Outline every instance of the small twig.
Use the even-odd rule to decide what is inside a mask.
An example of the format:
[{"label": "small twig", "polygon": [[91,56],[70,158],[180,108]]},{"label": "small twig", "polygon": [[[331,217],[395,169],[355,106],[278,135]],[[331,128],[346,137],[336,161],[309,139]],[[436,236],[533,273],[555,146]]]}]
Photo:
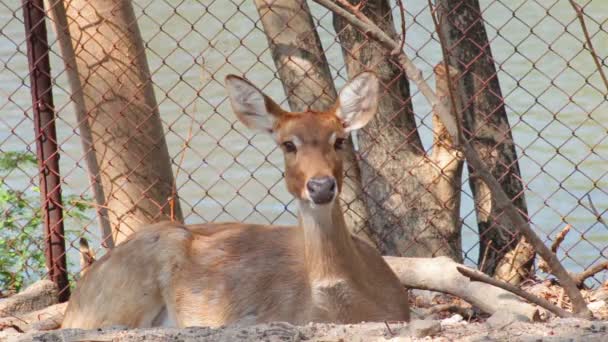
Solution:
[{"label": "small twig", "polygon": [[558,248],[564,240],[566,236],[570,230],[572,226],[571,224],[567,224],[557,236],[551,246],[551,252],[556,253]]},{"label": "small twig", "polygon": [[579,5],[573,0],[569,0],[572,6],[575,11],[585,37],[588,48],[596,65],[598,71],[608,92],[608,80],[603,70],[600,59],[597,54],[593,46],[584,18],[583,11],[580,5]]},{"label": "small twig", "polygon": [[602,217],[601,213],[599,213],[599,212],[595,206],[590,195],[588,193],[587,196],[591,209],[596,217],[597,221],[601,223],[608,229],[608,224]]},{"label": "small twig", "polygon": [[72,199],[71,201],[77,203],[84,204],[92,207],[96,207],[106,209],[111,211],[111,208],[108,206],[92,202],[81,200]]},{"label": "small twig", "polygon": [[395,334],[391,329],[387,321],[384,321],[386,327],[388,331],[391,336],[395,336]]},{"label": "small twig", "polygon": [[353,5],[347,0],[337,0],[337,4],[338,3],[356,16],[356,17],[365,22],[371,22],[362,12],[362,8],[366,6],[367,0],[363,0],[358,3],[357,5]]},{"label": "small twig", "polygon": [[2,331],[8,328],[11,328],[15,330],[19,333],[24,333],[24,331],[18,326],[14,324],[0,324],[0,331]]},{"label": "small twig", "polygon": [[[567,224],[558,234],[552,244],[550,249],[555,255],[557,251],[557,250],[561,244],[572,227],[571,224]],[[549,266],[544,259],[541,259],[538,266],[543,272],[547,273],[551,273],[551,270]]]},{"label": "small twig", "polygon": [[573,317],[574,315],[570,312],[558,307],[546,300],[529,293],[515,286],[488,276],[481,272],[457,265],[457,270],[462,274],[470,279],[487,283],[491,285],[496,286],[513,293],[531,302],[544,308],[560,317]]},{"label": "small twig", "polygon": [[170,209],[170,220],[171,222],[175,222],[175,191],[172,191],[172,196],[168,198],[169,205]]},{"label": "small twig", "polygon": [[484,268],[489,251],[490,248],[492,244],[492,240],[489,240],[489,241],[484,252],[484,253],[481,264],[480,263],[479,269],[484,270]]},{"label": "small twig", "polygon": [[[190,142],[192,139],[192,129],[195,122],[194,116],[193,114],[192,119],[190,126],[188,130],[188,135],[182,146],[183,148],[181,153],[179,162],[177,168],[176,173],[173,180],[171,197],[168,199],[170,210],[170,218],[171,222],[175,222],[175,206],[177,198],[177,179],[183,164],[185,154],[186,150],[189,146]],[[196,103],[195,103],[194,111],[196,115]]]},{"label": "small twig", "polygon": [[560,295],[558,299],[557,306],[559,307],[563,307],[564,298],[565,296],[565,292],[563,288],[561,288],[560,293]]},{"label": "small twig", "polygon": [[591,267],[580,273],[573,276],[575,282],[576,282],[577,286],[581,287],[586,279],[593,276],[598,273],[604,270],[608,270],[608,261],[606,261],[595,265]]},{"label": "small twig", "polygon": [[[405,13],[405,11],[402,0],[397,0],[398,5],[400,10],[401,26],[401,39],[400,43],[399,48],[392,51],[390,55],[397,55],[403,51],[404,43],[405,45],[406,35]],[[450,69],[445,69],[448,70]]]}]

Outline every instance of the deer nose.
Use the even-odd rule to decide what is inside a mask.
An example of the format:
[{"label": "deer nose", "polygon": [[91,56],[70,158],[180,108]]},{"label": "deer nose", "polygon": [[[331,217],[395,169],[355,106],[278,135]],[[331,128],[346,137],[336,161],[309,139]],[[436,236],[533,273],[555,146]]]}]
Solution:
[{"label": "deer nose", "polygon": [[327,176],[329,177],[310,178],[306,184],[310,198],[315,204],[324,204],[328,203],[333,200],[336,192],[336,182],[335,178]]}]

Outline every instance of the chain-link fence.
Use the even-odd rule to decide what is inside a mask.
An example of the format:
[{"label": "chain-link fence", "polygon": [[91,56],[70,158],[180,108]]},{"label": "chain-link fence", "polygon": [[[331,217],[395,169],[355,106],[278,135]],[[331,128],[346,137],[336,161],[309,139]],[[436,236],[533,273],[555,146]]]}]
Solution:
[{"label": "chain-link fence", "polygon": [[[433,131],[432,109],[413,84],[404,84],[403,73],[363,33],[348,33],[353,30],[316,3],[293,2],[299,10],[285,14],[278,0],[275,8],[261,5],[265,1],[142,1],[65,1],[65,23],[56,0],[46,3],[50,61],[59,154],[68,273],[73,278],[79,271],[78,239],[84,236],[99,255],[103,252],[101,233],[118,225],[126,233],[142,221],[183,216],[186,223],[233,220],[260,223],[295,224],[296,210],[282,180],[282,154],[270,138],[249,132],[233,115],[222,83],[226,74],[244,75],[286,109],[323,102],[322,96],[336,96],[317,76],[326,68],[337,89],[357,70],[372,69],[380,74],[386,99],[376,124],[360,133],[355,142],[358,178],[343,206],[353,223],[388,253],[404,255],[448,254],[440,244],[458,244],[457,252],[464,262],[496,270],[500,258],[512,250],[517,258],[519,236],[499,221],[501,216],[477,179],[470,179],[466,166],[462,178],[450,179],[462,198],[456,210],[455,239],[443,237],[431,247],[419,247],[432,235],[426,227],[443,226],[433,220],[443,214],[436,207],[424,208],[425,197],[434,185],[419,171],[437,146]],[[570,271],[578,271],[607,259],[608,226],[601,221],[608,207],[608,110],[607,93],[573,6],[567,1],[478,1],[437,1],[432,11],[425,1],[404,1],[406,34],[405,50],[430,84],[434,84],[433,67],[443,60],[440,37],[451,64],[461,72],[457,79],[464,88],[460,110],[466,130],[533,228],[549,244],[566,225],[571,229],[556,253]],[[4,295],[47,274],[44,259],[45,239],[40,201],[32,104],[22,2],[0,0],[0,127],[0,229],[0,289]],[[579,1],[588,32],[603,69],[608,49],[608,14],[605,1]],[[390,25],[399,38],[401,16],[397,3],[369,0],[364,11],[385,29]],[[318,39],[323,53],[307,65],[306,54]],[[302,80],[303,75],[314,75],[322,92]],[[285,36],[294,37],[290,47],[279,41]],[[150,77],[132,70],[147,66]],[[140,43],[127,42],[141,33]],[[312,24],[316,31],[306,31],[306,23]],[[289,69],[295,62],[302,70]],[[288,63],[280,59],[292,53]]]}]

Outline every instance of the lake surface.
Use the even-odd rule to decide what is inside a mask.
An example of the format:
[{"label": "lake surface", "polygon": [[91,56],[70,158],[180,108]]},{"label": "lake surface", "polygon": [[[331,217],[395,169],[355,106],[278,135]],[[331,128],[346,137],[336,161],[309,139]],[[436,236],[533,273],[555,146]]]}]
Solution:
[{"label": "lake surface", "polygon": [[[282,87],[274,75],[275,69],[253,2],[207,1],[138,1],[134,3],[142,33],[148,48],[147,53],[170,152],[177,166],[189,128],[193,127],[192,139],[177,179],[182,205],[187,222],[238,220],[263,223],[295,223],[294,209],[281,178],[282,159],[271,140],[264,136],[252,136],[235,118],[228,105],[222,83],[228,73],[243,74],[287,107]],[[545,237],[552,237],[568,223],[574,226],[558,254],[574,272],[607,257],[608,229],[598,222],[587,201],[587,194],[608,221],[608,106],[606,92],[589,52],[584,49],[582,32],[568,1],[508,1],[508,5],[493,1],[481,1],[493,53],[499,67],[499,78],[520,160],[521,175],[527,185],[526,198],[534,229]],[[30,108],[31,104],[20,2],[13,1],[0,4],[0,152],[34,149]],[[52,50],[51,62],[56,84],[53,90],[59,117],[57,127],[62,152],[61,165],[65,193],[91,197],[67,82],[58,46],[51,30]],[[433,87],[432,67],[442,59],[438,44],[430,35],[433,25],[424,1],[407,1],[407,51]],[[320,35],[338,87],[343,84],[346,76],[339,44],[335,40],[330,13],[311,2]],[[608,1],[593,0],[585,9],[593,43],[605,66],[608,47]],[[468,263],[476,262],[478,252],[477,229],[470,192],[465,179],[461,214],[463,218],[463,248]],[[431,147],[431,111],[424,98],[412,84],[414,108],[425,147]],[[36,170],[27,169],[14,171],[5,181],[16,190],[31,191],[36,184]],[[92,217],[84,222],[67,222],[71,229],[83,227],[93,235],[97,234],[96,220]]]}]

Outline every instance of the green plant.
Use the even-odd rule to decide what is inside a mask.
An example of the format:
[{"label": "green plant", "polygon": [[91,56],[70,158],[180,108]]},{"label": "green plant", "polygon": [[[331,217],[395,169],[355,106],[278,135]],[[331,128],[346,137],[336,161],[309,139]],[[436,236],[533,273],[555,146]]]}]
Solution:
[{"label": "green plant", "polygon": [[[36,157],[30,152],[13,151],[0,153],[0,292],[15,292],[44,275],[46,271],[44,252],[44,235],[42,225],[42,212],[40,208],[39,188],[34,186],[25,187],[25,191],[14,189],[24,187],[22,182],[15,181],[9,182],[8,178],[14,170],[21,170],[27,174],[32,176],[36,174]],[[76,196],[64,196],[65,207],[64,212],[66,219],[85,220],[88,216],[85,212],[91,207],[76,201]],[[68,229],[65,233],[67,241],[74,240],[78,235],[78,231]]]}]

